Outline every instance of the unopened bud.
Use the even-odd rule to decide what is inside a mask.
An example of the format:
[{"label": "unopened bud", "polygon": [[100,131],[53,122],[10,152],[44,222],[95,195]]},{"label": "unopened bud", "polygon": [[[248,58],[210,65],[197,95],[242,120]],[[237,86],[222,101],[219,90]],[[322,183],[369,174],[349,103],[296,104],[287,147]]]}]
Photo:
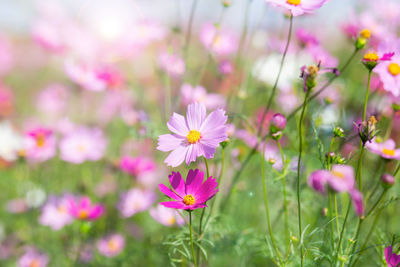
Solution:
[{"label": "unopened bud", "polygon": [[333,130],[334,136],[337,137],[344,137],[344,130],[340,127],[335,127]]},{"label": "unopened bud", "polygon": [[383,186],[385,188],[390,188],[395,182],[395,178],[391,175],[386,173],[381,176],[382,187]]},{"label": "unopened bud", "polygon": [[274,114],[270,122],[270,132],[272,133],[276,133],[276,132],[284,130],[286,126],[286,123],[287,121],[285,116],[279,113],[275,113],[277,114]]}]

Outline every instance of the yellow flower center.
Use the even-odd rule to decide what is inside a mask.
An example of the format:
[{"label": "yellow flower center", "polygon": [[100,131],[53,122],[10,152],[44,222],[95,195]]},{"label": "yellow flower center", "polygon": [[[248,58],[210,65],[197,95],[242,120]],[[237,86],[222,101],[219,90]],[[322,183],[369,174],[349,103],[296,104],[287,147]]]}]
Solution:
[{"label": "yellow flower center", "polygon": [[379,57],[376,52],[369,52],[364,55],[364,60],[371,61],[378,61],[379,59]]},{"label": "yellow flower center", "polygon": [[191,205],[195,204],[195,198],[190,194],[188,195],[186,195],[183,200],[184,204],[187,205]]},{"label": "yellow flower center", "polygon": [[109,240],[107,246],[108,244],[108,248],[112,251],[116,251],[118,248],[118,246],[114,240]]},{"label": "yellow flower center", "polygon": [[287,3],[293,5],[298,6],[296,5],[300,5],[301,1],[302,0],[287,0]]},{"label": "yellow flower center", "polygon": [[338,171],[331,171],[332,176],[333,175],[337,178],[344,179],[345,177],[343,173]]},{"label": "yellow flower center", "polygon": [[364,29],[360,31],[360,36],[366,39],[369,39],[371,37],[371,33],[369,29]]},{"label": "yellow flower center", "polygon": [[388,156],[394,156],[395,154],[395,150],[391,149],[389,149],[383,148],[382,151],[382,153]]},{"label": "yellow flower center", "polygon": [[66,206],[60,205],[57,207],[57,210],[61,213],[66,213],[67,211],[68,210],[64,207]]},{"label": "yellow flower center", "polygon": [[176,221],[175,217],[170,217],[167,221],[169,225],[174,225]]},{"label": "yellow flower center", "polygon": [[388,67],[388,71],[394,76],[396,76],[400,74],[400,65],[396,63],[390,63]]},{"label": "yellow flower center", "polygon": [[78,217],[81,219],[86,219],[88,216],[88,212],[85,210],[80,210],[78,214]]},{"label": "yellow flower center", "polygon": [[29,265],[29,267],[39,267],[40,265],[39,261],[36,259],[35,259],[31,261]]},{"label": "yellow flower center", "polygon": [[191,130],[191,132],[190,130],[187,136],[187,140],[190,144],[194,144],[198,142],[200,140],[201,136],[199,131],[195,130]]},{"label": "yellow flower center", "polygon": [[42,134],[38,134],[36,137],[36,143],[38,147],[43,147],[45,144],[45,136]]}]

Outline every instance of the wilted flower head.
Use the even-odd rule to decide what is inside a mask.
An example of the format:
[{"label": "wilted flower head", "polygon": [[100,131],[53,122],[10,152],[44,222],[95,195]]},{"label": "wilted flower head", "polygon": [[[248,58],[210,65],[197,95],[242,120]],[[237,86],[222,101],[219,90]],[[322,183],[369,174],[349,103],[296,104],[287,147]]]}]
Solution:
[{"label": "wilted flower head", "polygon": [[93,128],[79,127],[66,134],[60,142],[60,158],[65,161],[76,164],[84,163],[82,162],[87,161],[96,161],[102,158],[105,152],[107,145],[107,141],[103,135],[102,131],[97,128]]},{"label": "wilted flower head", "polygon": [[153,191],[134,188],[125,193],[121,194],[119,205],[118,203],[118,208],[122,216],[126,218],[130,217],[139,212],[145,211],[145,210],[149,209],[156,200],[156,196]]},{"label": "wilted flower head", "polygon": [[266,2],[270,3],[275,6],[282,7],[288,9],[294,17],[295,16],[302,15],[306,13],[311,13],[316,10],[320,8],[324,3],[328,2],[328,0],[266,0]]},{"label": "wilted flower head", "polygon": [[84,197],[69,197],[68,200],[68,206],[67,208],[69,213],[75,218],[81,220],[95,220],[102,216],[104,212],[104,207],[100,204],[92,204],[90,198],[86,196],[82,196]]},{"label": "wilted flower head", "polygon": [[39,220],[40,224],[51,227],[54,230],[59,230],[64,226],[73,222],[73,216],[68,212],[69,202],[69,196],[55,197],[54,196],[49,199],[47,203],[43,206],[41,216],[40,214]]},{"label": "wilted flower head", "polygon": [[392,251],[392,246],[388,246],[390,247],[385,248],[385,256],[386,262],[388,267],[396,267],[400,265],[400,255],[398,255]]},{"label": "wilted flower head", "polygon": [[49,260],[46,254],[42,253],[40,253],[36,250],[31,248],[27,250],[27,251],[18,261],[17,267],[46,267],[48,263]]},{"label": "wilted flower head", "polygon": [[389,139],[385,141],[382,141],[378,138],[374,138],[372,141],[366,144],[366,148],[373,153],[377,154],[384,158],[389,159],[395,159],[400,160],[400,149],[396,149],[396,145],[394,141],[395,140]]},{"label": "wilted flower head", "polygon": [[24,153],[26,157],[30,160],[34,162],[42,162],[47,160],[55,156],[56,152],[56,138],[52,130],[42,127],[38,127],[25,133],[24,140]]},{"label": "wilted flower head", "polygon": [[220,109],[214,111],[207,116],[204,104],[198,103],[194,103],[189,105],[188,104],[186,118],[181,115],[174,113],[167,124],[169,130],[173,132],[173,134],[167,134],[159,136],[157,149],[165,152],[172,151],[165,161],[169,166],[175,167],[178,166],[185,160],[187,165],[196,160],[197,157],[202,156],[206,158],[212,158],[220,142],[221,142],[227,139],[226,126],[227,117],[224,110]]},{"label": "wilted flower head", "polygon": [[159,185],[159,190],[174,201],[160,202],[160,204],[168,208],[171,208],[187,210],[194,210],[199,208],[203,208],[207,207],[206,202],[210,199],[219,191],[217,188],[218,185],[215,179],[209,176],[204,182],[204,173],[198,170],[199,169],[194,170],[190,169],[188,173],[186,181],[184,180],[179,172],[176,173],[174,172],[169,176],[169,180],[173,190],[162,184]]},{"label": "wilted flower head", "polygon": [[150,214],[155,220],[164,225],[170,227],[175,225],[179,226],[184,224],[184,220],[179,213],[175,210],[170,209],[165,207],[161,205],[157,205],[157,207],[153,208],[150,210]]},{"label": "wilted flower head", "polygon": [[367,142],[371,142],[371,140],[375,137],[376,133],[376,125],[377,121],[375,117],[373,116],[371,116],[368,120],[361,123],[355,124],[357,128],[357,131],[363,144],[365,145]]},{"label": "wilted flower head", "polygon": [[103,255],[107,257],[112,257],[116,256],[121,253],[125,245],[125,239],[122,235],[118,234],[115,234],[108,236],[99,240],[97,244],[98,251]]}]

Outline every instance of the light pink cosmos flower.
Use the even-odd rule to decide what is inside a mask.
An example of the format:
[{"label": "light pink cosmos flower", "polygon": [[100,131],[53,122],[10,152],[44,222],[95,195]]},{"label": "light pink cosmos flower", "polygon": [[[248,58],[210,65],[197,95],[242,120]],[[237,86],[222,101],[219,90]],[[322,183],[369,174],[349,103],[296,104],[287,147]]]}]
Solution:
[{"label": "light pink cosmos flower", "polygon": [[92,204],[90,198],[86,196],[82,196],[84,197],[79,197],[77,198],[73,197],[69,197],[68,200],[68,204],[67,208],[70,215],[77,219],[82,220],[95,220],[97,219],[104,214],[104,209],[103,205],[99,204]]},{"label": "light pink cosmos flower", "polygon": [[107,257],[112,257],[116,256],[121,253],[121,252],[125,246],[125,237],[119,234],[114,234],[109,236],[108,236],[99,240],[97,244],[98,251],[103,255]]},{"label": "light pink cosmos flower", "polygon": [[13,53],[12,45],[8,39],[7,40],[5,36],[0,35],[0,76],[2,76],[9,72],[12,68],[14,64],[14,60]]},{"label": "light pink cosmos flower", "polygon": [[41,91],[38,96],[36,105],[38,109],[47,114],[52,115],[57,115],[63,113],[66,107],[68,95],[68,89],[61,84],[51,84]]},{"label": "light pink cosmos flower", "polygon": [[177,211],[167,208],[161,205],[157,205],[157,207],[151,209],[149,212],[153,219],[166,226],[170,227],[175,225],[180,226],[184,224],[185,222],[184,220]]},{"label": "light pink cosmos flower", "polygon": [[63,53],[67,49],[66,45],[64,41],[63,33],[60,29],[61,24],[55,25],[54,21],[50,21],[50,19],[42,19],[34,23],[32,30],[32,34],[34,41],[45,49],[51,52],[58,53]]},{"label": "light pink cosmos flower", "polygon": [[209,51],[222,56],[231,54],[235,52],[238,48],[238,40],[237,36],[233,33],[228,31],[217,28],[214,24],[210,23],[206,23],[200,30],[200,39],[203,44]]},{"label": "light pink cosmos flower", "polygon": [[104,155],[107,145],[107,141],[104,136],[102,132],[99,128],[93,128],[79,127],[66,134],[60,142],[60,158],[65,161],[76,164],[80,164],[86,161],[96,161],[101,159]]},{"label": "light pink cosmos flower", "polygon": [[137,213],[144,211],[150,208],[156,200],[156,196],[154,192],[150,190],[146,190],[135,188],[125,193],[121,194],[120,202],[117,207],[123,217],[127,218],[132,216]]},{"label": "light pink cosmos flower", "polygon": [[187,165],[196,160],[197,157],[202,156],[206,158],[212,158],[220,142],[227,140],[226,125],[227,117],[224,110],[218,109],[206,116],[206,109],[204,104],[198,103],[188,104],[186,118],[181,115],[174,113],[167,124],[169,130],[173,132],[173,134],[167,134],[159,136],[157,149],[164,152],[172,151],[164,162],[173,167],[179,166],[185,160]]},{"label": "light pink cosmos flower", "polygon": [[188,104],[196,102],[203,103],[206,107],[208,109],[222,108],[225,107],[226,103],[224,96],[218,94],[214,94],[212,93],[208,94],[205,88],[201,86],[192,86],[186,83],[182,85],[181,90],[182,101],[184,105],[188,105]]},{"label": "light pink cosmos flower", "polygon": [[36,249],[30,248],[29,248],[25,254],[18,260],[17,266],[20,267],[46,267],[48,263],[49,260],[46,254],[38,252]]},{"label": "light pink cosmos flower", "polygon": [[275,6],[282,7],[287,9],[291,12],[293,16],[297,16],[302,15],[306,13],[311,13],[316,10],[320,8],[324,3],[328,2],[328,0],[266,0],[266,2],[270,3]]},{"label": "light pink cosmos flower", "polygon": [[400,265],[400,255],[398,255],[392,251],[392,246],[387,246],[389,247],[385,248],[385,256],[386,262],[388,267],[396,267]]},{"label": "light pink cosmos flower", "polygon": [[184,74],[186,66],[186,65],[184,61],[179,55],[166,52],[162,52],[158,57],[158,61],[160,68],[170,75],[174,77],[178,77]]},{"label": "light pink cosmos flower", "polygon": [[74,62],[69,60],[65,62],[65,67],[64,65],[65,72],[70,79],[77,84],[83,88],[90,91],[102,91],[106,89],[107,85],[106,81],[98,77],[95,67],[90,64],[86,64]]},{"label": "light pink cosmos flower", "polygon": [[25,133],[24,140],[23,139],[24,152],[27,159],[33,162],[42,162],[47,160],[55,156],[56,152],[56,138],[52,130],[43,127],[39,127]]},{"label": "light pink cosmos flower", "polygon": [[134,176],[138,176],[146,172],[152,171],[155,170],[156,166],[155,162],[150,159],[143,157],[137,156],[139,157],[124,156],[120,158],[119,167],[122,171]]},{"label": "light pink cosmos flower", "polygon": [[379,155],[384,158],[389,159],[395,159],[400,160],[400,149],[396,149],[396,145],[394,141],[395,140],[389,139],[387,141],[381,142],[377,142],[376,138],[374,138],[371,142],[367,142],[366,144],[366,148],[373,153]]},{"label": "light pink cosmos flower", "polygon": [[215,179],[210,176],[204,182],[204,173],[198,170],[199,169],[194,170],[190,169],[188,173],[186,180],[186,182],[178,171],[177,173],[173,172],[169,176],[169,180],[173,190],[169,189],[168,187],[163,184],[159,184],[159,190],[174,201],[160,202],[160,204],[168,208],[180,209],[187,210],[194,210],[199,208],[203,208],[207,207],[206,202],[214,196],[219,190],[217,187],[218,185]]},{"label": "light pink cosmos flower", "polygon": [[68,212],[69,196],[65,196],[59,197],[52,196],[42,208],[42,212],[39,218],[39,223],[43,225],[48,226],[54,230],[59,230],[65,226],[73,222],[73,216]]}]

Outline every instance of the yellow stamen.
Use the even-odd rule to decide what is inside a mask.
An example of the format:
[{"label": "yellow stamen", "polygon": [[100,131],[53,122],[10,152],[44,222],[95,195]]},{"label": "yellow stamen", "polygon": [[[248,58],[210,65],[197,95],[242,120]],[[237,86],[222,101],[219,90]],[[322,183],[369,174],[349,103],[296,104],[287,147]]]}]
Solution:
[{"label": "yellow stamen", "polygon": [[78,217],[81,219],[86,219],[88,216],[88,212],[85,210],[80,210],[78,214]]},{"label": "yellow stamen", "polygon": [[193,130],[189,131],[189,132],[187,136],[187,140],[190,144],[194,144],[198,142],[200,140],[201,136],[200,132],[196,130]]},{"label": "yellow stamen", "polygon": [[187,205],[191,205],[195,204],[195,198],[190,194],[188,195],[186,195],[183,200],[184,204]]},{"label": "yellow stamen", "polygon": [[359,35],[364,38],[367,39],[369,39],[371,37],[371,33],[369,29],[364,29],[362,30],[361,30]]},{"label": "yellow stamen", "polygon": [[108,248],[112,251],[116,251],[118,248],[118,247],[115,241],[113,240],[109,240],[108,244]]},{"label": "yellow stamen", "polygon": [[31,261],[29,265],[29,267],[39,267],[40,265],[39,261],[36,259],[35,259]]},{"label": "yellow stamen", "polygon": [[287,0],[287,3],[293,5],[298,6],[296,5],[300,5],[301,1],[302,0]]},{"label": "yellow stamen", "polygon": [[332,174],[337,178],[344,179],[345,177],[343,173],[338,171],[331,171],[331,175]]},{"label": "yellow stamen", "polygon": [[394,156],[395,154],[395,150],[391,149],[389,149],[383,148],[382,151],[382,153],[388,156]]},{"label": "yellow stamen", "polygon": [[38,147],[43,147],[45,144],[45,135],[41,134],[38,134],[36,137],[36,143]]},{"label": "yellow stamen", "polygon": [[379,59],[379,57],[376,52],[367,52],[369,53],[365,54],[363,59],[369,61],[378,61]]},{"label": "yellow stamen", "polygon": [[388,67],[388,71],[394,76],[396,76],[400,74],[400,65],[396,63],[390,63]]},{"label": "yellow stamen", "polygon": [[174,225],[176,221],[175,217],[170,217],[167,222],[168,222],[169,225]]}]

